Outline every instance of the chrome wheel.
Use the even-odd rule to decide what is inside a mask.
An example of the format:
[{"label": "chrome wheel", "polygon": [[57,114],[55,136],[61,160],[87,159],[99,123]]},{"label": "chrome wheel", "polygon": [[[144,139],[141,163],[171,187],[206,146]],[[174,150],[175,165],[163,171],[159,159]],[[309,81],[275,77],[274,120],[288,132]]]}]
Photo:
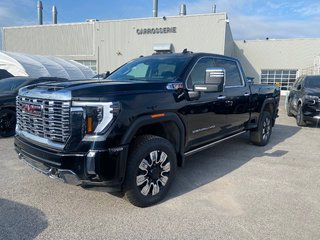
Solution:
[{"label": "chrome wheel", "polygon": [[177,158],[175,150],[172,144],[166,139],[152,135],[143,135],[136,138],[131,148],[124,185],[125,196],[133,205],[140,207],[147,207],[155,204],[161,201],[167,194],[173,181],[175,175],[177,164]]},{"label": "chrome wheel", "polygon": [[168,181],[168,177],[170,173],[171,167],[170,163],[168,159],[168,155],[162,151],[157,150],[153,151],[141,161],[140,166],[139,164],[138,174],[136,178],[136,183],[142,195],[146,196],[151,195],[153,196],[159,193],[163,187],[165,187]]}]

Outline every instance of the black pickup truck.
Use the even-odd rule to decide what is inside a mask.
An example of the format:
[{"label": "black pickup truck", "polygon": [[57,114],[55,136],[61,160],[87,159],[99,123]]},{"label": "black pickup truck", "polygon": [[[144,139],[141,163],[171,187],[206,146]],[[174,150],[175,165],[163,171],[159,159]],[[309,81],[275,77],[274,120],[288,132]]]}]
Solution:
[{"label": "black pickup truck", "polygon": [[212,146],[217,143],[249,130],[252,144],[263,146],[268,143],[278,112],[280,92],[278,87],[267,85],[255,85],[247,81],[240,64],[236,59],[220,55],[201,53],[184,52],[179,54],[157,54],[136,59],[127,63],[115,71],[105,80],[87,80],[72,82],[42,84],[21,89],[17,98],[17,125],[15,141],[15,148],[20,158],[37,170],[53,178],[84,187],[104,187],[111,191],[120,190],[124,192],[127,199],[136,206],[145,207],[156,203],[163,199],[173,181],[177,166],[183,166],[185,157]]}]

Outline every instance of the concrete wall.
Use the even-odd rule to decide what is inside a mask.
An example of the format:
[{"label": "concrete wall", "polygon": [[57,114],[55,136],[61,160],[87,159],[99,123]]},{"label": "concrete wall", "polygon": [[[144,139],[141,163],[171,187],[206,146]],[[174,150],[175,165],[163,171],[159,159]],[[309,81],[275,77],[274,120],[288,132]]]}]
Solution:
[{"label": "concrete wall", "polygon": [[225,46],[224,55],[235,57],[235,45],[232,34],[229,24],[226,24],[225,41]]},{"label": "concrete wall", "polygon": [[3,33],[3,50],[8,51],[44,55],[67,56],[94,56],[94,23],[82,23],[80,24],[58,25],[48,25],[36,26],[22,27],[4,28]]},{"label": "concrete wall", "polygon": [[235,55],[242,63],[247,76],[255,77],[256,80],[260,79],[261,69],[296,69],[300,71],[309,67],[313,66],[315,57],[320,54],[320,39],[294,39],[274,40],[270,39],[268,40],[255,40],[235,41]]},{"label": "concrete wall", "polygon": [[[4,28],[4,37],[3,50],[9,51],[45,55],[55,55],[66,59],[81,60],[94,60],[99,61],[100,72],[108,70],[113,70],[124,63],[141,55],[149,55],[153,53],[153,45],[159,43],[172,43],[174,47],[174,52],[180,52],[186,48],[191,51],[198,52],[208,52],[222,54],[232,55],[234,51],[230,49],[230,45],[234,46],[231,31],[226,19],[226,13],[218,13],[216,14],[192,15],[182,16],[166,17],[109,21],[101,21],[90,23],[47,25],[26,27]],[[139,34],[136,32],[145,29],[162,29],[175,27],[175,33],[162,33],[156,32],[144,34]]]}]

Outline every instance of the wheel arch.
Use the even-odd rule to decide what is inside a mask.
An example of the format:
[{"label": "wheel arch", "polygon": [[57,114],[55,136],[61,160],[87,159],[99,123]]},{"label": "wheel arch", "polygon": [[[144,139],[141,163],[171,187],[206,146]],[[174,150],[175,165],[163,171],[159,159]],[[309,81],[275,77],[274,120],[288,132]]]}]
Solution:
[{"label": "wheel arch", "polygon": [[143,135],[153,135],[165,138],[172,144],[175,149],[177,156],[178,166],[182,166],[184,163],[184,156],[185,134],[185,127],[181,119],[174,113],[165,113],[163,117],[153,118],[149,115],[144,116],[140,117],[133,122],[121,140],[121,144],[125,145],[127,144],[131,145],[131,144],[135,137]]},{"label": "wheel arch", "polygon": [[16,108],[17,107],[13,106],[9,105],[11,106],[0,106],[0,111],[8,109],[9,110],[15,111],[16,113]]},{"label": "wheel arch", "polygon": [[272,98],[267,98],[269,99],[265,99],[261,108],[258,121],[260,121],[260,120],[262,116],[262,112],[267,111],[265,112],[269,112],[271,116],[273,121],[273,126],[278,113],[277,110],[277,104],[276,100]]}]

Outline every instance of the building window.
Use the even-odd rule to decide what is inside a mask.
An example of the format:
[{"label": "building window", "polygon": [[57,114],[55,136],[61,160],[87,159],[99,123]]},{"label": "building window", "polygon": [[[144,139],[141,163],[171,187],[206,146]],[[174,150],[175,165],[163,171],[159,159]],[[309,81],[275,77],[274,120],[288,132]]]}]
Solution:
[{"label": "building window", "polygon": [[283,90],[288,90],[290,86],[292,86],[296,79],[297,75],[297,69],[289,69],[283,70],[279,69],[275,70],[274,69],[269,70],[263,69],[265,70],[261,70],[261,83],[264,84],[274,84],[280,87],[282,91]]},{"label": "building window", "polygon": [[77,62],[86,66],[90,68],[95,72],[97,72],[96,60],[74,60]]}]

